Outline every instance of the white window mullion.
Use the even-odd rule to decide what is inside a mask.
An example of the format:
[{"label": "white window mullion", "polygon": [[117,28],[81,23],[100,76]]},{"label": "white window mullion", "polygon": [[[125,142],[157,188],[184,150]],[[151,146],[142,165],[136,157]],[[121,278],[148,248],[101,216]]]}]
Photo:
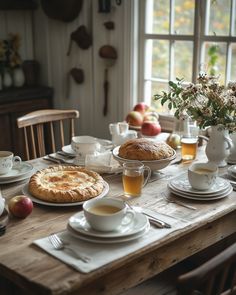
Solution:
[{"label": "white window mullion", "polygon": [[[173,80],[174,78],[174,67],[175,63],[174,58],[174,45],[175,41],[174,40],[170,40],[169,45],[169,80]],[[174,34],[174,21],[175,15],[174,11],[175,5],[175,0],[170,0],[170,17],[169,34],[172,35]]]},{"label": "white window mullion", "polygon": [[230,21],[230,30],[229,34],[230,36],[234,36],[235,32],[234,31],[234,26],[236,14],[235,9],[236,11],[236,0],[231,0],[231,6]]},{"label": "white window mullion", "polygon": [[227,49],[226,53],[227,51],[226,60],[226,71],[225,75],[226,77],[225,81],[226,85],[227,83],[230,79],[231,69],[232,53],[232,47],[230,43],[228,41],[227,45]]}]

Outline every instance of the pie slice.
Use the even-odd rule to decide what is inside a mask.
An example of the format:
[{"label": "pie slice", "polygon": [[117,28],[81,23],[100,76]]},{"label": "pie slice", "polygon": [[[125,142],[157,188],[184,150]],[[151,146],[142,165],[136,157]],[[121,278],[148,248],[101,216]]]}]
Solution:
[{"label": "pie slice", "polygon": [[35,197],[42,200],[49,202],[61,203],[70,202],[75,202],[84,201],[95,197],[99,195],[103,191],[104,187],[104,182],[102,177],[97,173],[78,166],[62,166],[60,165],[47,168],[37,172],[30,178],[29,185],[29,192]]}]

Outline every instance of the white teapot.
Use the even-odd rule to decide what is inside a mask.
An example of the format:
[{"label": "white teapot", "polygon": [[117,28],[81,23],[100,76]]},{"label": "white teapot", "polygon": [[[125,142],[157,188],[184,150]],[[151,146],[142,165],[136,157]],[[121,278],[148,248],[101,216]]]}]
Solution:
[{"label": "white teapot", "polygon": [[0,216],[1,216],[4,210],[5,206],[5,199],[4,198],[0,196]]}]

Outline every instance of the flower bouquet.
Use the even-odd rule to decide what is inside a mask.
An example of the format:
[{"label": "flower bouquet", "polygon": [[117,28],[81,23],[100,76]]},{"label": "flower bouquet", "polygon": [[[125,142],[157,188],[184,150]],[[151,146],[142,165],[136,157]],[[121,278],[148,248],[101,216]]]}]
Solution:
[{"label": "flower bouquet", "polygon": [[226,129],[230,131],[236,131],[236,82],[229,82],[227,86],[220,85],[218,81],[219,77],[209,76],[202,72],[198,77],[196,85],[191,83],[185,87],[182,79],[177,78],[177,82],[170,81],[169,83],[170,91],[155,95],[153,99],[160,100],[162,105],[168,102],[168,109],[174,109],[174,113],[175,117],[179,118],[184,114],[189,116],[192,120],[196,121],[200,128],[204,128],[210,126],[222,125]]}]

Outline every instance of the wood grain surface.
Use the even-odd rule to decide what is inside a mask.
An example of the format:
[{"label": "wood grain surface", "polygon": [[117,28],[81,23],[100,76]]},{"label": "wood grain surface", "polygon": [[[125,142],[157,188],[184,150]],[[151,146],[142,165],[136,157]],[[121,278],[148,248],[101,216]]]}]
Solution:
[{"label": "wood grain surface", "polygon": [[[124,290],[136,285],[159,273],[182,260],[235,233],[236,207],[236,192],[223,199],[205,202],[181,199],[187,204],[194,206],[198,210],[191,210],[174,203],[169,203],[163,198],[162,193],[168,193],[167,186],[169,179],[187,170],[188,164],[182,163],[178,165],[171,165],[152,176],[152,181],[144,189],[141,197],[130,200],[131,204],[153,209],[161,213],[170,215],[182,221],[187,221],[183,228],[170,234],[127,256],[113,262],[95,271],[85,274],[76,271],[67,265],[52,257],[31,243],[35,240],[47,236],[51,233],[65,230],[69,217],[81,209],[81,206],[69,207],[52,207],[35,204],[32,214],[25,219],[19,219],[11,217],[5,236],[0,237],[0,275],[20,288],[18,294],[92,294],[112,295],[118,294]],[[123,191],[121,179],[121,175],[104,175],[104,179],[111,185],[108,196],[119,197]],[[8,202],[10,198],[21,193],[21,190],[26,181],[1,186],[2,193]],[[48,166],[48,162],[37,159],[30,162],[38,169]],[[198,160],[204,160],[204,147],[199,149]],[[220,168],[220,173],[224,173],[227,168]],[[5,292],[0,283],[2,294],[11,294]]]}]

